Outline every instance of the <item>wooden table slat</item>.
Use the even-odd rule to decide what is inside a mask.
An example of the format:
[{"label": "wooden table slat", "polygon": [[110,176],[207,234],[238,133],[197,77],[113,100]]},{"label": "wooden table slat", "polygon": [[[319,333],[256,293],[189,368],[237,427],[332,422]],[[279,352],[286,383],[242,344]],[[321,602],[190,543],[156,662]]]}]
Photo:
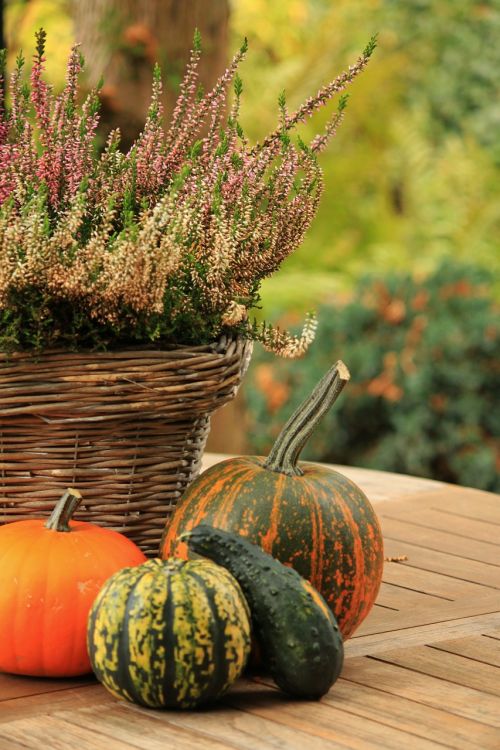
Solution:
[{"label": "wooden table slat", "polygon": [[407,587],[403,587],[397,584],[391,583],[384,579],[381,585],[377,599],[377,603],[391,608],[397,611],[410,609],[414,607],[424,607],[431,606],[435,603],[441,601],[454,601],[452,597],[427,593]]},{"label": "wooden table slat", "polygon": [[356,635],[345,643],[346,654],[351,657],[371,654],[375,655],[390,649],[408,646],[436,643],[441,639],[446,640],[463,637],[470,635],[480,635],[493,626],[500,624],[500,615],[497,611],[488,614],[458,618],[453,618],[446,621],[434,622],[426,624],[420,624],[400,630],[389,630]]},{"label": "wooden table slat", "polygon": [[485,542],[460,537],[448,532],[425,528],[412,524],[405,520],[397,520],[381,515],[381,524],[384,537],[396,541],[408,542],[423,549],[448,553],[467,561],[474,561],[496,566],[498,578],[500,581],[500,551],[498,547]]},{"label": "wooden table slat", "polygon": [[[331,742],[335,748],[337,743],[350,748],[363,748],[367,746],[384,750],[399,750],[403,747],[418,750],[429,750],[443,745],[424,737],[421,732],[415,733],[380,721],[378,716],[365,717],[360,721],[359,713],[339,703],[334,690],[329,698],[321,703],[291,700],[277,692],[275,700],[270,700],[267,692],[259,693],[259,689],[254,685],[248,695],[238,702],[237,697],[229,698],[231,705],[240,705],[242,710],[262,719],[267,718],[293,728],[298,731],[304,731],[322,739],[324,743]],[[298,739],[295,746],[303,747]],[[324,744],[320,747],[329,747]]]},{"label": "wooden table slat", "polygon": [[470,659],[465,656],[445,651],[441,651],[428,645],[415,646],[415,647],[384,651],[375,657],[380,660],[447,681],[493,695],[500,698],[500,688],[499,671],[496,667]]},{"label": "wooden table slat", "polygon": [[367,635],[387,633],[403,631],[409,628],[418,627],[422,625],[441,624],[455,620],[486,614],[492,614],[497,620],[499,616],[500,596],[496,592],[492,593],[488,590],[487,594],[476,600],[440,601],[431,607],[416,608],[396,613],[386,610],[383,616],[376,621],[374,617],[370,616],[355,633],[351,640]]},{"label": "wooden table slat", "polygon": [[160,720],[157,712],[143,710],[139,712],[132,710],[126,704],[113,701],[104,712],[96,710],[97,706],[93,705],[73,713],[66,712],[57,716],[63,716],[70,722],[82,728],[93,726],[105,739],[109,737],[132,743],[134,747],[144,750],[165,750],[165,740],[167,736],[172,749],[179,750],[226,750],[226,748],[239,748],[245,746],[225,738],[217,738],[210,732],[205,732],[203,718],[199,723],[199,728],[184,727],[181,714],[178,718],[177,713],[167,714]]},{"label": "wooden table slat", "polygon": [[494,628],[496,629],[489,630],[482,634],[486,637],[498,640],[500,639],[500,628]]},{"label": "wooden table slat", "polygon": [[428,644],[433,648],[445,651],[500,668],[500,640],[493,639],[484,634],[470,636],[466,638],[457,638],[449,640],[439,640],[434,643]]},{"label": "wooden table slat", "polygon": [[[473,488],[462,487],[455,485],[442,484],[440,488],[428,492],[420,491],[406,495],[393,496],[394,505],[398,507],[425,508],[430,508],[455,514],[482,521],[486,519],[492,523],[500,524],[500,509],[498,501],[498,495]],[[382,501],[376,505],[382,509],[390,509],[391,502]]]},{"label": "wooden table slat", "polygon": [[[496,696],[465,686],[390,663],[375,657],[367,656],[347,659],[343,672],[343,677],[351,682],[372,687],[376,685],[377,689],[386,693],[390,702],[392,696],[404,697],[434,708],[444,709],[450,713],[488,725],[497,729],[500,739],[500,699]],[[471,736],[471,749],[478,746],[474,744],[474,737]]]},{"label": "wooden table slat", "polygon": [[325,700],[335,702],[339,707],[355,714],[362,718],[376,718],[382,723],[397,727],[418,736],[449,746],[452,738],[453,747],[459,750],[471,750],[471,737],[475,738],[478,747],[484,750],[499,750],[499,733],[497,729],[477,721],[452,714],[447,711],[396,695],[389,696],[375,686],[357,684],[341,679],[332,693]]},{"label": "wooden table slat", "polygon": [[78,748],[78,750],[95,750],[97,741],[108,750],[135,750],[137,745],[96,734],[94,721],[88,728],[81,728],[54,716],[45,716],[43,726],[36,717],[16,720],[8,724],[0,725],[0,743],[9,743],[3,747],[35,747],[34,743],[38,743],[38,747],[53,750],[66,750],[70,747]]},{"label": "wooden table slat", "polygon": [[[398,519],[424,529],[431,529],[448,533],[463,539],[483,542],[500,548],[500,530],[497,525],[489,521],[472,519],[446,512],[445,509],[409,507],[407,503],[395,507],[394,503],[389,510],[383,512],[383,517],[392,520]],[[457,541],[459,548],[463,548],[463,542]],[[497,549],[498,556],[500,559],[500,549]]]},{"label": "wooden table slat", "polygon": [[[248,695],[246,691],[246,685],[244,681],[239,690],[241,698],[234,697],[229,704],[227,697],[223,704],[201,712],[156,712],[154,716],[166,726],[174,725],[221,740],[229,747],[235,746],[244,750],[255,750],[260,747],[264,750],[286,747],[299,747],[305,750],[317,750],[338,748],[351,748],[352,744],[343,745],[342,736],[335,738],[328,730],[309,721],[309,711],[303,712],[304,703],[300,701],[303,717],[298,723],[283,715],[282,696],[277,691],[259,687],[260,700],[253,691]],[[127,706],[127,709],[145,714],[147,710]]]},{"label": "wooden table slat", "polygon": [[89,684],[94,684],[93,676],[73,679],[47,679],[14,675],[8,675],[0,673],[0,704],[4,701],[35,695],[62,691],[71,688],[75,688],[82,687]]},{"label": "wooden table slat", "polygon": [[386,562],[384,568],[383,580],[387,583],[414,590],[431,595],[452,599],[482,596],[489,589],[500,589],[500,581],[496,581],[496,586],[483,583],[472,582],[434,571],[420,568],[414,566],[419,561],[412,555],[407,562],[392,563]]},{"label": "wooden table slat", "polygon": [[449,552],[427,548],[423,546],[414,544],[408,541],[396,540],[384,537],[384,548],[387,556],[406,555],[409,562],[401,564],[427,571],[436,572],[463,581],[486,585],[492,588],[500,589],[500,572],[497,566],[464,558]]},{"label": "wooden table slat", "polygon": [[40,716],[60,710],[69,709],[74,710],[87,705],[101,705],[109,703],[116,704],[107,694],[99,683],[95,680],[86,687],[70,688],[55,692],[30,695],[4,701],[0,705],[0,725],[19,719],[35,716]]}]

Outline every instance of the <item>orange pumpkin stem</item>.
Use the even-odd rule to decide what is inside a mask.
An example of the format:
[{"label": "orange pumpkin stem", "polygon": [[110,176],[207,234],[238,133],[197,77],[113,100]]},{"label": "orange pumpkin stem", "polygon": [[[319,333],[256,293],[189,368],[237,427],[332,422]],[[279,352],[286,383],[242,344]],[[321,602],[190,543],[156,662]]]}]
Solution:
[{"label": "orange pumpkin stem", "polygon": [[314,389],[310,396],[302,403],[285,424],[275,442],[264,465],[266,469],[292,476],[301,476],[303,473],[298,464],[300,454],[310,436],[318,423],[333,404],[350,378],[349,370],[340,359],[323,377]]},{"label": "orange pumpkin stem", "polygon": [[51,514],[49,518],[45,524],[45,528],[61,532],[70,532],[71,530],[69,523],[72,518],[74,513],[82,501],[82,494],[77,490],[72,488],[68,488],[61,497]]}]

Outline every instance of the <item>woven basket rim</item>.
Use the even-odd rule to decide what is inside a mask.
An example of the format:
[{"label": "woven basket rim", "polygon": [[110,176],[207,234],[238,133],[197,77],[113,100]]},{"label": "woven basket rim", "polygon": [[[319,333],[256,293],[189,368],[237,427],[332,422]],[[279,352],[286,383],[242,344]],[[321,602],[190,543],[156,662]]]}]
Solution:
[{"label": "woven basket rim", "polygon": [[202,344],[165,344],[161,346],[146,343],[134,346],[110,348],[105,350],[85,349],[71,349],[67,347],[58,347],[40,350],[30,349],[21,349],[9,351],[0,351],[0,363],[28,359],[36,360],[54,356],[64,356],[78,358],[96,358],[100,359],[129,356],[133,358],[146,352],[150,356],[161,356],[167,353],[179,353],[184,352],[196,354],[203,352],[221,354],[233,344],[243,346],[251,343],[251,340],[240,335],[232,336],[225,334],[210,342]]},{"label": "woven basket rim", "polygon": [[60,350],[37,358],[27,355],[0,363],[0,428],[4,421],[31,415],[43,420],[67,421],[124,418],[133,413],[140,414],[147,419],[168,415],[178,418],[185,412],[193,414],[210,413],[231,398],[245,373],[251,353],[251,342],[241,337],[223,337],[209,345],[178,347],[167,350],[138,349],[84,354]]}]

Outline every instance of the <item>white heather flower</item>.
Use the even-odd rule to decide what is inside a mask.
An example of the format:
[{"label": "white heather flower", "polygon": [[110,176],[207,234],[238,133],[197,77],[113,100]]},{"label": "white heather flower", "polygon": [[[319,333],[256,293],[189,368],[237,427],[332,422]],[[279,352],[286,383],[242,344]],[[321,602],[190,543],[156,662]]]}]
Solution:
[{"label": "white heather flower", "polygon": [[247,319],[248,315],[245,305],[232,301],[224,313],[222,317],[222,324],[229,326],[235,326]]}]

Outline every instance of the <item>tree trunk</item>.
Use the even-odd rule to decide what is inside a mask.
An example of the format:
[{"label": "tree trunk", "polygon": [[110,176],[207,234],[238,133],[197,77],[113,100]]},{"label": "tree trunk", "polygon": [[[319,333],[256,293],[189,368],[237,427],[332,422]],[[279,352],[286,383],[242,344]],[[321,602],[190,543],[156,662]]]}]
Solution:
[{"label": "tree trunk", "polygon": [[[4,19],[5,21],[5,9],[3,0],[0,0],[0,50],[6,49],[5,32]],[[5,90],[5,82],[2,82],[2,86],[0,90],[0,110],[2,110],[5,104],[4,100]],[[5,78],[5,71],[1,69],[0,65],[0,75]]]},{"label": "tree trunk", "polygon": [[4,4],[3,0],[0,0],[0,50],[6,48],[5,37],[5,32],[4,21],[5,11]]},{"label": "tree trunk", "polygon": [[153,64],[158,61],[162,68],[165,91],[164,100],[167,124],[176,96],[176,92],[189,56],[195,27],[200,30],[204,52],[200,69],[200,79],[205,88],[210,88],[227,64],[229,0],[72,0],[72,9],[75,26],[75,39],[80,42],[85,59],[89,85],[94,86],[102,76],[105,82],[101,92],[103,104],[102,121],[107,130],[119,126],[123,134],[122,142],[125,147],[129,146],[142,128],[150,99]]}]

